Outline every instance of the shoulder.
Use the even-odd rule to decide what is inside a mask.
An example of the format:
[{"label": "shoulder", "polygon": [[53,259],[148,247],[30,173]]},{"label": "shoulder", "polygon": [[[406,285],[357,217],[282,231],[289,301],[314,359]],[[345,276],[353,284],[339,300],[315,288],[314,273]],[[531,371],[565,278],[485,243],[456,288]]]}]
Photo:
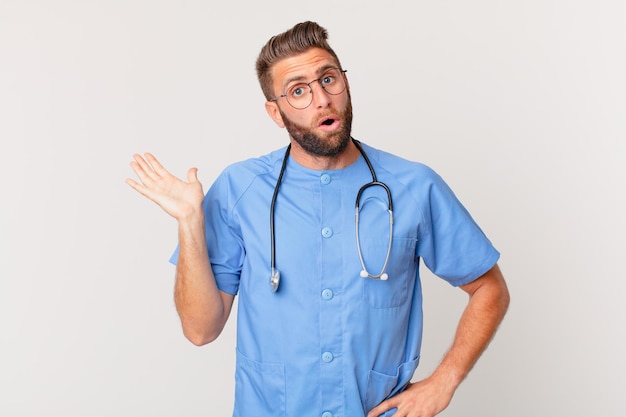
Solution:
[{"label": "shoulder", "polygon": [[240,193],[251,185],[258,177],[272,176],[276,176],[280,168],[285,153],[286,147],[285,147],[262,156],[239,161],[226,166],[214,182],[212,188],[227,186],[231,192]]},{"label": "shoulder", "polygon": [[362,145],[380,179],[393,187],[396,195],[401,195],[414,202],[416,207],[423,212],[424,217],[428,217],[432,207],[441,205],[445,206],[460,205],[460,202],[452,189],[439,173],[425,163],[409,160],[400,156],[365,145]]},{"label": "shoulder", "polygon": [[265,155],[240,161],[228,165],[223,171],[221,175],[232,176],[254,176],[266,174],[273,171],[277,165],[280,167],[287,147],[283,148],[279,149]]},{"label": "shoulder", "polygon": [[365,151],[377,171],[383,172],[395,178],[402,183],[412,183],[417,180],[421,183],[437,183],[442,181],[441,177],[436,171],[426,164],[422,162],[414,161],[405,158],[373,147],[366,144],[362,144]]}]

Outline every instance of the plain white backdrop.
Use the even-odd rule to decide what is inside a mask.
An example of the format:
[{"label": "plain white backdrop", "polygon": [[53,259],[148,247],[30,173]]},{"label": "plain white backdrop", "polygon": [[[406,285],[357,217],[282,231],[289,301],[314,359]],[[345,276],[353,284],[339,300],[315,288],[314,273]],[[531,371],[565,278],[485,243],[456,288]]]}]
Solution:
[{"label": "plain white backdrop", "polygon": [[[622,0],[430,1],[261,2],[178,0],[56,1],[0,0],[0,403],[0,415],[9,417],[226,416],[231,414],[234,379],[235,313],[218,341],[198,349],[183,338],[172,299],[174,269],[167,261],[176,244],[176,222],[125,184],[132,153],[151,151],[178,177],[195,165],[206,188],[224,166],[237,160],[266,153],[287,143],[287,135],[267,118],[253,68],[257,53],[268,38],[303,20],[316,20],[330,31],[330,41],[349,73],[355,114],[353,135],[372,145],[430,165],[444,177],[502,253],[501,264],[513,299],[501,330],[442,417],[623,416],[626,330],[624,254],[626,247],[626,6]],[[417,379],[433,370],[450,341],[466,297],[424,271],[426,339]]]}]

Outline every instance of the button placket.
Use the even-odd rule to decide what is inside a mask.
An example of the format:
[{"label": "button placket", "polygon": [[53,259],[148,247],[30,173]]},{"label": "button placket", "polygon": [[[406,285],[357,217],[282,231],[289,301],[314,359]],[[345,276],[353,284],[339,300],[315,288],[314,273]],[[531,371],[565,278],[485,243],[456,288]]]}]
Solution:
[{"label": "button placket", "polygon": [[320,270],[319,292],[321,299],[319,318],[321,324],[320,341],[321,353],[319,358],[322,365],[320,378],[321,386],[321,407],[319,411],[322,417],[334,417],[333,411],[341,413],[343,397],[343,379],[341,355],[343,329],[342,322],[337,319],[341,310],[341,298],[338,291],[341,287],[341,276],[338,272],[337,265],[341,265],[343,257],[342,252],[342,233],[343,224],[337,216],[344,205],[344,199],[340,180],[331,173],[320,173],[319,178],[319,188],[321,199],[320,226],[321,242],[321,251],[320,255],[324,261]]}]

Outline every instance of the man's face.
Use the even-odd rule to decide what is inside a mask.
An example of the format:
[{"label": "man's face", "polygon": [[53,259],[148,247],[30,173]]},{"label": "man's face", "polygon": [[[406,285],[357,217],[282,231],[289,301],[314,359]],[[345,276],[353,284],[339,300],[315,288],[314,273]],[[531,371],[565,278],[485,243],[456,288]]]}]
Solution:
[{"label": "man's face", "polygon": [[[345,149],[350,140],[352,117],[352,109],[348,86],[341,94],[331,95],[324,90],[319,82],[313,80],[320,78],[328,68],[339,66],[330,54],[322,49],[314,48],[302,54],[278,62],[272,70],[274,87],[277,97],[285,92],[295,83],[308,83],[313,81],[310,85],[312,89],[312,103],[304,109],[294,109],[283,96],[275,102],[268,102],[268,112],[278,125],[286,128],[292,138],[303,150],[312,155],[325,157],[338,155]],[[305,94],[310,95],[307,87]]]}]

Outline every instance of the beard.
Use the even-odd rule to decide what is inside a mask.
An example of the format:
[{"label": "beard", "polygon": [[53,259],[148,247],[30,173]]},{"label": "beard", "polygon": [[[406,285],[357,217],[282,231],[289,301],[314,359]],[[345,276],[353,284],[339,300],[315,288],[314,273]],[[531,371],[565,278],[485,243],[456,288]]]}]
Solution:
[{"label": "beard", "polygon": [[292,138],[309,154],[322,157],[331,157],[339,154],[346,149],[351,139],[352,109],[350,97],[345,109],[346,110],[336,113],[336,117],[340,118],[342,122],[340,128],[336,131],[322,135],[316,134],[313,129],[318,126],[307,127],[297,124],[291,120],[281,111],[282,119],[286,129]]}]

